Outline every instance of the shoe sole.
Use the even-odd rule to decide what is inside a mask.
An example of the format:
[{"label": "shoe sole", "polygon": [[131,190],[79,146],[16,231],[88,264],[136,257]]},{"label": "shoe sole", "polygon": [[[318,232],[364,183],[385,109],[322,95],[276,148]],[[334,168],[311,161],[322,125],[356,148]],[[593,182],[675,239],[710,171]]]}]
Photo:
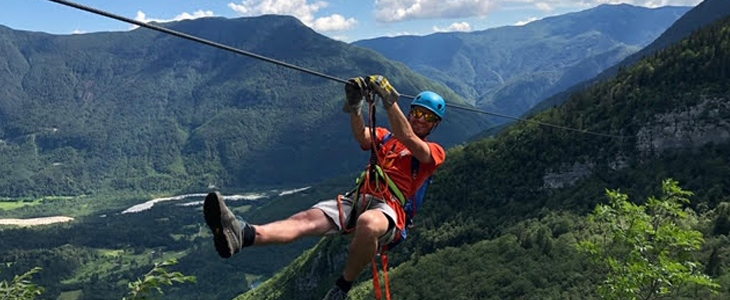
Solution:
[{"label": "shoe sole", "polygon": [[206,197],[204,203],[204,215],[207,226],[210,228],[214,236],[214,245],[219,255],[224,258],[228,258],[232,256],[232,251],[233,247],[226,235],[226,231],[223,227],[222,220],[222,215],[223,207],[226,207],[222,197],[217,193],[209,193]]}]

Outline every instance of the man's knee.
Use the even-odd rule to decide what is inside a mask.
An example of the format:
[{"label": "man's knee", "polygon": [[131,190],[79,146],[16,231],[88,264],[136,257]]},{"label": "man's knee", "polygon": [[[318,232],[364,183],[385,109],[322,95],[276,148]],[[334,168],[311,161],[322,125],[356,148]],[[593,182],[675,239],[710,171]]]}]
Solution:
[{"label": "man's knee", "polygon": [[356,230],[357,233],[377,237],[383,235],[387,231],[389,223],[387,217],[382,212],[375,210],[368,210],[359,216],[357,221]]}]

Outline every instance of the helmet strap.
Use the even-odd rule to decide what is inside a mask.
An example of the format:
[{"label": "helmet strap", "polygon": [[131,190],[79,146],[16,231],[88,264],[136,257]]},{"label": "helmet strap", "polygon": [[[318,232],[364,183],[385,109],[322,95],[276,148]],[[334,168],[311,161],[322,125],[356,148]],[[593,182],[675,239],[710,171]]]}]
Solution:
[{"label": "helmet strap", "polygon": [[434,123],[434,125],[429,131],[422,139],[427,137],[428,136],[437,128],[441,121],[439,120]]},{"label": "helmet strap", "polygon": [[441,120],[439,120],[435,122],[434,125],[429,132],[429,136],[438,126],[439,124],[440,126]]}]

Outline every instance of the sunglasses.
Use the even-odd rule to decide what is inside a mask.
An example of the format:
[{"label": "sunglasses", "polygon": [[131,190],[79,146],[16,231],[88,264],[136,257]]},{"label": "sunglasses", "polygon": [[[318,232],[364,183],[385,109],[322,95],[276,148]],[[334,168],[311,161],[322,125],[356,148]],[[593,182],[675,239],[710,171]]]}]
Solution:
[{"label": "sunglasses", "polygon": [[420,110],[422,109],[412,108],[410,114],[411,116],[416,118],[418,119],[422,117],[428,122],[432,123],[437,121],[441,119],[440,118],[432,112],[428,111]]}]

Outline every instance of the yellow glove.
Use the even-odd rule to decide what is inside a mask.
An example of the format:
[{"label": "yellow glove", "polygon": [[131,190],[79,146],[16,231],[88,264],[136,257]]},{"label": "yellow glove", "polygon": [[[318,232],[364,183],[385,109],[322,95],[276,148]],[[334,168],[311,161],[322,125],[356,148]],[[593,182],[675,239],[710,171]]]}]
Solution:
[{"label": "yellow glove", "polygon": [[383,103],[386,108],[390,107],[397,101],[399,97],[399,93],[397,91],[389,82],[384,76],[380,75],[372,75],[368,77],[368,87],[374,91],[383,99]]}]

